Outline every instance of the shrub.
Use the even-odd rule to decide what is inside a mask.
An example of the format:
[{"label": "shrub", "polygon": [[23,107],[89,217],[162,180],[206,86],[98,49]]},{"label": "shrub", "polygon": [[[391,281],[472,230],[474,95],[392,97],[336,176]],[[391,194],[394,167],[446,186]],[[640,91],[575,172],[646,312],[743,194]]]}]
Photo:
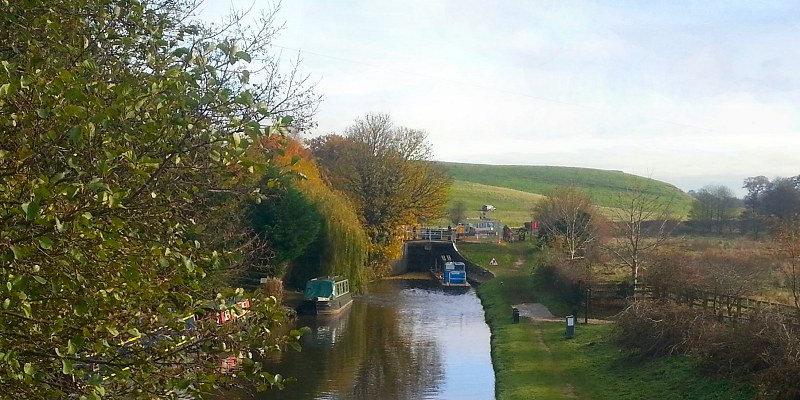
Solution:
[{"label": "shrub", "polygon": [[282,303],[283,297],[283,283],[281,279],[270,277],[272,278],[267,278],[266,282],[262,284],[262,290],[265,296],[271,296],[275,297],[279,304]]},{"label": "shrub", "polygon": [[785,399],[800,399],[800,329],[796,322],[788,322],[785,315],[780,315],[776,310],[768,308],[753,313],[748,320],[741,320],[734,324],[726,324],[711,331],[704,339],[696,344],[693,351],[698,357],[699,366],[709,372],[731,376],[748,378],[756,384],[764,398]]},{"label": "shrub", "polygon": [[669,302],[659,303],[648,301],[639,301],[632,304],[617,316],[614,337],[615,342],[632,350],[632,356],[641,359],[649,359],[667,355],[687,352],[708,327],[712,323],[701,310],[688,309]]}]

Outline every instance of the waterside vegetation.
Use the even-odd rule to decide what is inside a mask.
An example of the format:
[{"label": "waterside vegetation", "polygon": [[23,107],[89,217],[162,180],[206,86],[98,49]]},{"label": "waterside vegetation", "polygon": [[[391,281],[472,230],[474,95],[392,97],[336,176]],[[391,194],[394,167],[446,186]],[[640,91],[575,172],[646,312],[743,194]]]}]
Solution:
[{"label": "waterside vegetation", "polygon": [[[536,398],[559,399],[583,398],[604,399],[633,399],[650,398],[673,399],[752,399],[755,393],[752,387],[727,380],[708,378],[698,373],[689,357],[678,355],[642,362],[631,359],[628,352],[612,343],[613,324],[578,324],[574,339],[566,339],[563,317],[571,312],[571,308],[558,294],[551,293],[538,281],[536,273],[541,261],[539,252],[530,242],[510,243],[463,244],[458,247],[466,257],[494,272],[497,278],[481,285],[477,291],[486,311],[486,318],[492,332],[492,355],[496,377],[497,399],[527,399]],[[512,323],[511,306],[524,303],[543,303],[560,319],[556,322],[542,322],[523,318],[519,324]],[[498,262],[498,266],[490,266],[489,262],[494,257]]]}]

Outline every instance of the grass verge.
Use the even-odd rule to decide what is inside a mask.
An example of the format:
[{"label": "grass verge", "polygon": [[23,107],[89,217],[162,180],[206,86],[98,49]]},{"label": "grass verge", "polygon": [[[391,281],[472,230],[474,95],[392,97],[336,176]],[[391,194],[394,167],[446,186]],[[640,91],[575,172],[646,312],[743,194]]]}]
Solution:
[{"label": "grass verge", "polygon": [[[751,399],[755,396],[752,388],[730,382],[703,377],[694,370],[688,357],[674,356],[643,363],[631,361],[620,348],[610,343],[609,338],[614,325],[577,325],[575,338],[569,339],[564,338],[564,323],[536,323],[524,317],[519,324],[512,323],[511,308],[513,304],[542,302],[556,315],[564,316],[568,308],[555,297],[537,289],[531,274],[536,262],[536,253],[528,242],[509,244],[459,244],[459,249],[467,258],[493,271],[498,278],[481,285],[477,290],[483,304],[492,334],[491,345],[496,381],[496,398],[501,400],[510,399],[741,399]],[[498,266],[490,266],[489,262],[494,257],[498,262]]]}]

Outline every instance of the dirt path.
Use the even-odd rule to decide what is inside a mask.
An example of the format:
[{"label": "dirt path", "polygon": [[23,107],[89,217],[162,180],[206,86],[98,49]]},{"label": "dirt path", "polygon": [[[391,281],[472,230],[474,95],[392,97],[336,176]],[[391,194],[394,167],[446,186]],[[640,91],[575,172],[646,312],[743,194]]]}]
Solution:
[{"label": "dirt path", "polygon": [[521,317],[526,317],[537,320],[555,320],[560,321],[561,319],[552,314],[547,307],[540,303],[525,303],[523,304],[517,304],[512,306],[519,310]]}]

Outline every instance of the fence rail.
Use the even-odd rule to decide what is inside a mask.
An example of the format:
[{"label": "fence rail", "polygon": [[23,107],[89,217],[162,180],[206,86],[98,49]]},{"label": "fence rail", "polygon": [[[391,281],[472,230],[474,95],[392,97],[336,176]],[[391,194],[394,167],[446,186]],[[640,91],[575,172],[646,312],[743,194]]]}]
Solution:
[{"label": "fence rail", "polygon": [[662,287],[658,287],[642,284],[637,285],[635,292],[632,285],[625,283],[607,283],[605,284],[595,284],[581,289],[582,301],[595,305],[610,306],[618,306],[626,304],[633,298],[640,298],[658,300],[671,300],[691,308],[697,307],[711,311],[720,318],[739,319],[747,318],[751,312],[769,307],[776,310],[782,315],[795,320],[800,319],[800,311],[796,306],[732,295],[722,294],[696,289],[682,289]]}]

